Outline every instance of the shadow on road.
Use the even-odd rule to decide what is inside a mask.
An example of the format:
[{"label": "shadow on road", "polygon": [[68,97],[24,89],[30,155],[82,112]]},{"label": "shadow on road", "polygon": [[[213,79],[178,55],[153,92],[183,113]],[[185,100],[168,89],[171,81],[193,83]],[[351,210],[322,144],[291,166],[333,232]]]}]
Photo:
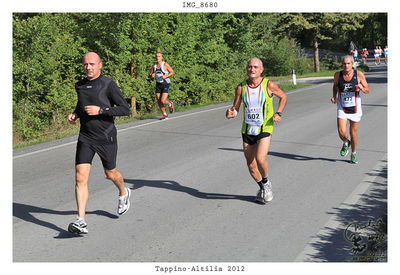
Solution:
[{"label": "shadow on road", "polygon": [[369,68],[370,68],[369,72],[365,73],[366,79],[369,84],[373,84],[371,83],[378,84],[384,84],[388,82],[388,78],[387,73],[388,69],[386,65],[381,65],[375,66],[373,62],[372,63],[368,63]]},{"label": "shadow on road", "polygon": [[[288,159],[301,161],[320,160],[324,161],[337,162],[349,162],[350,164],[350,160],[340,159],[335,159],[319,157],[312,157],[294,154],[288,153],[283,153],[271,151],[267,154],[274,156]],[[243,149],[227,148],[217,148],[221,150],[232,151],[243,152]]]},{"label": "shadow on road", "polygon": [[125,182],[133,185],[133,189],[138,189],[144,187],[148,187],[165,189],[179,192],[186,193],[194,197],[202,199],[225,200],[231,199],[235,200],[239,200],[256,203],[254,202],[255,196],[247,196],[228,194],[213,193],[209,193],[203,192],[193,188],[180,185],[180,184],[175,181],[167,180],[154,180],[132,179],[124,179]]},{"label": "shadow on road", "polygon": [[384,105],[376,104],[367,104],[363,103],[362,106],[363,107],[382,107],[386,108],[389,106],[385,104]]},{"label": "shadow on road", "polygon": [[383,84],[387,83],[387,77],[370,76],[368,76],[367,74],[366,79],[369,85],[370,84]]},{"label": "shadow on road", "polygon": [[[59,235],[53,238],[59,238],[61,239],[66,238],[81,237],[81,235],[73,234],[64,229],[63,229],[52,223],[48,222],[44,220],[41,220],[33,216],[32,213],[46,214],[57,215],[76,215],[77,211],[60,211],[38,207],[19,203],[13,203],[13,216],[28,222],[34,223],[34,224],[49,228],[59,232]],[[95,210],[97,211],[92,211],[85,213],[88,215],[95,215],[104,216],[113,219],[117,219],[118,216],[102,210]]]},{"label": "shadow on road", "polygon": [[334,208],[332,213],[327,214],[335,215],[342,226],[338,228],[323,227],[323,233],[316,236],[318,240],[310,245],[318,252],[312,255],[307,255],[311,261],[344,262],[387,262],[387,166],[380,170],[376,170],[367,174],[374,177],[373,186],[368,192],[364,193],[356,204],[349,205],[339,208]]}]

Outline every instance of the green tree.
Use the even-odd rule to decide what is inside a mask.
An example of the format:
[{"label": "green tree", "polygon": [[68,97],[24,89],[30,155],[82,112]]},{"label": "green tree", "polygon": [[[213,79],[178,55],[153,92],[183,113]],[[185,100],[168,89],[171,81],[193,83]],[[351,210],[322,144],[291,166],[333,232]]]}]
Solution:
[{"label": "green tree", "polygon": [[365,17],[361,24],[364,26],[362,29],[351,30],[346,33],[344,37],[347,43],[349,41],[354,41],[358,47],[366,47],[372,49],[377,45],[383,46],[387,45],[387,13],[368,13],[366,19]]},{"label": "green tree", "polygon": [[[93,51],[99,53],[103,62],[103,73],[115,80],[126,98],[136,96],[139,111],[146,112],[156,109],[154,89],[155,82],[149,78],[150,67],[155,63],[155,52],[162,51],[165,61],[170,64],[176,73],[172,80],[170,98],[178,105],[188,105],[230,99],[234,93],[234,88],[246,75],[245,68],[247,60],[252,57],[260,57],[264,63],[264,74],[269,76],[289,74],[293,68],[298,72],[308,71],[310,67],[319,70],[319,47],[332,48],[347,44],[352,40],[359,44],[385,44],[387,32],[387,14],[381,13],[113,13],[14,13],[13,18],[13,117],[14,133],[24,139],[30,139],[40,135],[49,127],[57,129],[66,125],[65,116],[72,111],[76,103],[75,83],[84,76],[81,62],[84,52]],[[314,67],[302,53],[300,46],[314,46]]]},{"label": "green tree", "polygon": [[287,13],[281,15],[280,24],[281,28],[277,29],[281,36],[288,34],[292,37],[297,38],[301,33],[306,34],[302,39],[308,39],[310,45],[312,45],[314,52],[314,68],[315,72],[320,72],[319,55],[319,44],[323,41],[333,39],[344,34],[349,31],[361,29],[363,27],[362,22],[369,15],[362,13]]},{"label": "green tree", "polygon": [[73,87],[69,84],[74,82],[77,76],[77,58],[82,49],[80,45],[81,40],[73,34],[73,30],[77,27],[68,15],[45,13],[21,19],[16,13],[13,19],[13,117],[15,130],[23,138],[28,138],[36,136],[48,126],[65,118],[65,114],[73,108],[76,96]]}]

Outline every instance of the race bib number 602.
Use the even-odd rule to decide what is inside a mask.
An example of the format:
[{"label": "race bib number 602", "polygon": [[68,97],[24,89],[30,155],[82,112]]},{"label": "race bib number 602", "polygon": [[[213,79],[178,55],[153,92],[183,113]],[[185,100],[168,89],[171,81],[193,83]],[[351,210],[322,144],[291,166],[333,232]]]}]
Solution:
[{"label": "race bib number 602", "polygon": [[262,125],[264,121],[263,115],[262,108],[246,108],[245,111],[245,123],[251,126],[258,126],[258,127]]}]

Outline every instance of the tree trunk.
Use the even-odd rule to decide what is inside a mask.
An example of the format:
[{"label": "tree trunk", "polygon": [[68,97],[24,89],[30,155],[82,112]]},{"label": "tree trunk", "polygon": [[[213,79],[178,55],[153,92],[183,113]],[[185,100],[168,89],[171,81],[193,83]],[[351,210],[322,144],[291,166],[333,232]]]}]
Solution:
[{"label": "tree trunk", "polygon": [[26,133],[26,129],[25,125],[27,124],[27,115],[28,117],[27,110],[28,100],[30,91],[30,87],[31,77],[32,66],[30,63],[30,57],[28,57],[27,61],[29,68],[27,76],[27,80],[25,86],[25,95],[23,111],[23,121],[22,119],[23,125],[23,134],[25,138]]},{"label": "tree trunk", "polygon": [[30,57],[28,57],[27,60],[28,67],[29,67],[27,75],[27,80],[25,86],[25,95],[24,104],[23,113],[25,117],[26,112],[28,99],[29,95],[30,87],[31,73],[32,69],[32,65],[30,65]]},{"label": "tree trunk", "polygon": [[313,45],[314,49],[314,70],[315,72],[319,72],[320,71],[319,56],[318,42],[316,37],[315,36]]}]

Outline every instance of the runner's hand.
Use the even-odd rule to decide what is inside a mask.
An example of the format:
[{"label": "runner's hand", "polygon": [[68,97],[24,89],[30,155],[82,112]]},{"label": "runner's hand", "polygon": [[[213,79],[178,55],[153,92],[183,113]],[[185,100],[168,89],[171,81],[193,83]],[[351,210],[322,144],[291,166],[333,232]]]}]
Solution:
[{"label": "runner's hand", "polygon": [[100,108],[99,106],[89,105],[88,106],[84,106],[86,107],[84,108],[88,115],[92,116],[94,115],[98,115],[99,113]]},{"label": "runner's hand", "polygon": [[276,122],[280,122],[281,120],[281,116],[279,116],[279,115],[275,113],[273,117],[273,121]]},{"label": "runner's hand", "polygon": [[363,91],[364,86],[360,83],[359,82],[356,86],[356,87],[359,91]]},{"label": "runner's hand", "polygon": [[331,100],[332,103],[335,104],[336,104],[336,97],[332,97]]},{"label": "runner's hand", "polygon": [[78,117],[75,113],[71,113],[73,114],[68,115],[68,120],[70,124],[75,124],[75,123],[78,118]]},{"label": "runner's hand", "polygon": [[226,112],[226,118],[231,119],[229,118],[233,118],[237,116],[237,112],[234,107],[229,108]]}]

